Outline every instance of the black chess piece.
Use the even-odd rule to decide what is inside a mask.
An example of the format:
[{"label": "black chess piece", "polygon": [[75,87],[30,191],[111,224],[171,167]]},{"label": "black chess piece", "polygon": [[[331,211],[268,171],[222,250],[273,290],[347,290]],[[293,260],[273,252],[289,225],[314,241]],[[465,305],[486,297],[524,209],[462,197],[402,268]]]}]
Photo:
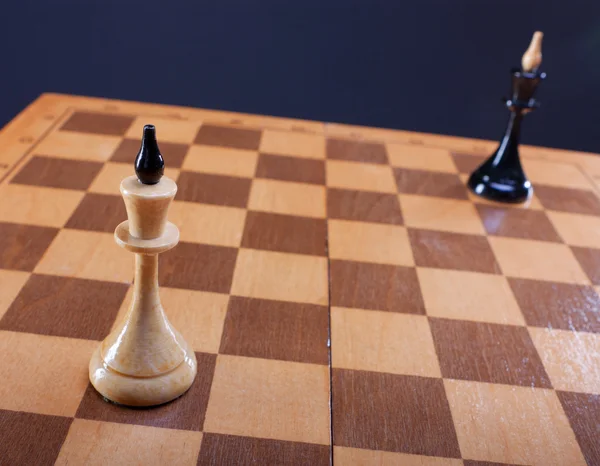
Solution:
[{"label": "black chess piece", "polygon": [[506,105],[510,112],[510,116],[505,133],[496,151],[478,168],[473,172],[468,181],[468,187],[477,195],[495,201],[509,203],[518,203],[526,201],[532,195],[533,189],[522,167],[519,152],[519,143],[521,123],[524,115],[539,107],[539,102],[534,99],[534,95],[541,81],[547,77],[545,73],[536,71],[526,72],[519,69],[512,69],[512,97],[504,100]]},{"label": "black chess piece", "polygon": [[164,161],[159,149],[156,137],[156,130],[154,125],[144,125],[143,134],[140,150],[135,160],[135,171],[138,178],[141,183],[151,185],[159,182],[164,173]]}]

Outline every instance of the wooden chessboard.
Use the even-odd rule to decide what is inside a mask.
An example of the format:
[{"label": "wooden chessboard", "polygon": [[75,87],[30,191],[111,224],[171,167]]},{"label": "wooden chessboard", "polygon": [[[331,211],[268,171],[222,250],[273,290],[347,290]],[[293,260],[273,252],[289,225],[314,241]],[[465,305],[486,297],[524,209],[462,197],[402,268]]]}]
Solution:
[{"label": "wooden chessboard", "polygon": [[[469,195],[464,185],[467,176],[496,146],[495,142],[266,117],[49,94],[42,96],[0,132],[0,465],[84,464],[271,465],[481,465],[486,464],[553,465],[600,465],[600,204],[599,200],[600,158],[586,154],[523,146],[523,164],[535,188],[535,196],[527,206],[498,206]],[[171,321],[197,352],[199,371],[191,390],[175,402],[153,409],[128,409],[105,402],[88,383],[88,362],[93,351],[123,313],[131,297],[134,257],[114,244],[113,230],[127,216],[118,190],[121,179],[132,174],[143,124],[155,124],[169,175],[180,187],[168,218],[180,228],[181,244],[160,257],[161,299]]]}]

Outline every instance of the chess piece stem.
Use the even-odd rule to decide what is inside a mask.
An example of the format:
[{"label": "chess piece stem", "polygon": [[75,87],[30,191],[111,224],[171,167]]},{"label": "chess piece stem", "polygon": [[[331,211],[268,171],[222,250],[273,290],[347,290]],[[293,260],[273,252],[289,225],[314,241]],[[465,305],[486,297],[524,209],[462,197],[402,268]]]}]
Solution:
[{"label": "chess piece stem", "polygon": [[124,320],[103,342],[101,352],[104,362],[111,368],[121,373],[137,377],[153,377],[169,372],[181,364],[186,357],[185,344],[182,337],[172,326],[165,315],[160,301],[158,289],[158,255],[136,254],[136,271],[132,303]]},{"label": "chess piece stem", "polygon": [[503,137],[496,152],[481,166],[471,175],[468,184],[474,193],[499,202],[522,202],[528,199],[531,193],[531,184],[525,174],[520,161],[519,149],[520,129],[523,116],[521,112],[512,111]]},{"label": "chess piece stem", "polygon": [[135,254],[135,268],[134,295],[138,300],[138,305],[140,309],[140,314],[144,315],[150,313],[156,306],[160,306],[160,300],[158,290],[158,255],[154,254],[147,255],[143,254]]},{"label": "chess piece stem", "polygon": [[522,173],[519,152],[520,132],[523,115],[519,112],[511,112],[509,118],[505,134],[495,155],[494,160],[497,166],[505,165],[506,167],[510,167],[515,170],[516,174]]}]

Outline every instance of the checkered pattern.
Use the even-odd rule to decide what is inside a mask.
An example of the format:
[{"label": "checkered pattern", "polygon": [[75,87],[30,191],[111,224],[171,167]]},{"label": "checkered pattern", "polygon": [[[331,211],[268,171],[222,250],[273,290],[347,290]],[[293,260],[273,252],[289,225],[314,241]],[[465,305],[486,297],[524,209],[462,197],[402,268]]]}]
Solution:
[{"label": "checkered pattern", "polygon": [[[0,185],[0,395],[0,432],[8,432],[8,441],[0,442],[0,457],[10,464],[82,463],[209,464],[403,464],[443,465],[508,464],[563,465],[600,464],[597,428],[600,418],[600,298],[594,285],[600,285],[600,202],[586,176],[568,164],[528,160],[523,163],[535,185],[535,198],[526,206],[498,206],[472,196],[464,187],[465,176],[481,162],[481,157],[421,146],[351,140],[314,133],[242,127],[217,123],[76,111],[41,139],[34,150]],[[197,352],[199,375],[189,392],[176,401],[154,409],[129,409],[105,403],[88,382],[87,367],[92,352],[124,313],[132,297],[133,256],[115,246],[112,231],[126,217],[118,183],[130,174],[144,123],[155,123],[169,176],[179,184],[169,217],[181,229],[181,244],[160,256],[161,299],[170,320]]]}]

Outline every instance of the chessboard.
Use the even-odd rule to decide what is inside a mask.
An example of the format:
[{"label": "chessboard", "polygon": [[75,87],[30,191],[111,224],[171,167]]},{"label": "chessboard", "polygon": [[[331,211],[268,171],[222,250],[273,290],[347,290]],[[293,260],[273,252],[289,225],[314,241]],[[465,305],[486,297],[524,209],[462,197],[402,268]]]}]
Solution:
[{"label": "chessboard", "polygon": [[[534,197],[524,205],[497,205],[470,194],[464,185],[468,176],[496,147],[498,142],[224,112],[51,94],[42,95],[0,132],[0,465],[86,464],[269,465],[600,465],[600,159],[596,155],[522,146],[523,165],[534,187]],[[149,409],[132,409],[106,402],[89,383],[88,366],[92,353],[125,312],[132,295],[133,255],[115,245],[113,231],[127,217],[118,184],[131,175],[144,124],[155,124],[167,175],[179,186],[168,217],[180,230],[180,244],[159,257],[160,296],[167,316],[196,352],[199,373],[190,390],[172,403]]]}]

